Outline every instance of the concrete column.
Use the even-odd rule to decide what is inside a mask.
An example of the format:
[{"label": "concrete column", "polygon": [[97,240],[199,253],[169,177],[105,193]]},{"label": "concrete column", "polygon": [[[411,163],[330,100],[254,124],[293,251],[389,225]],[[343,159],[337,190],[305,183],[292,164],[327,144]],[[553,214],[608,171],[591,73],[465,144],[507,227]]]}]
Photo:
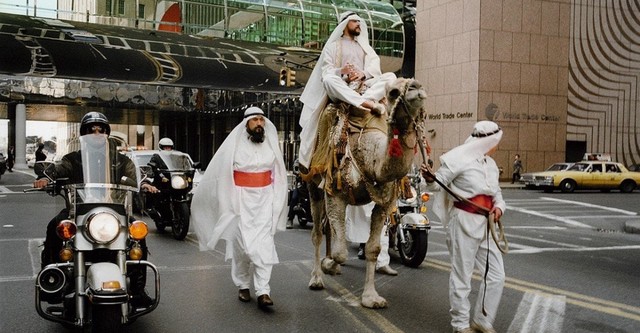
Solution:
[{"label": "concrete column", "polygon": [[16,155],[14,168],[21,169],[27,169],[26,158],[26,104],[16,104],[15,127],[15,151]]}]

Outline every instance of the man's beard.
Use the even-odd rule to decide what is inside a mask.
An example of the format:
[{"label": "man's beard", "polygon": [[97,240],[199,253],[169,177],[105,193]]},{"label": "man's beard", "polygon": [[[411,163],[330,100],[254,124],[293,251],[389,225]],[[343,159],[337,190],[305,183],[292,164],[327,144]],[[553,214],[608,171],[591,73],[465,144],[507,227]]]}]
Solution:
[{"label": "man's beard", "polygon": [[355,37],[360,35],[360,31],[357,30],[360,28],[352,28],[354,29],[349,29],[348,31],[351,36]]},{"label": "man's beard", "polygon": [[253,129],[247,128],[247,132],[248,132],[250,136],[250,140],[255,143],[262,143],[264,140],[264,128],[260,126],[258,126]]}]

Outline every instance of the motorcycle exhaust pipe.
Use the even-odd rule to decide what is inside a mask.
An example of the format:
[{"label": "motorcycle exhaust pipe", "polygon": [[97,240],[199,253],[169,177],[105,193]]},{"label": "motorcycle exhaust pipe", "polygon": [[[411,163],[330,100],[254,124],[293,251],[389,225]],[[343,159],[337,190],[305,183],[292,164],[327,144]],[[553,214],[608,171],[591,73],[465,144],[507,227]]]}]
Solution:
[{"label": "motorcycle exhaust pipe", "polygon": [[60,268],[56,267],[46,267],[37,275],[38,286],[43,292],[47,293],[52,294],[60,292],[66,283],[66,275]]}]

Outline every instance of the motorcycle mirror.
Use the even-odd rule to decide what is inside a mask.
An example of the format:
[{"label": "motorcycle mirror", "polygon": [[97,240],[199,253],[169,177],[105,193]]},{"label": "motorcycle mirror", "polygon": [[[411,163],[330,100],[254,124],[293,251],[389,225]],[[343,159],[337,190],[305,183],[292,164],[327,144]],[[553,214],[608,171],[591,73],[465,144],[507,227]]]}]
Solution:
[{"label": "motorcycle mirror", "polygon": [[48,177],[46,178],[52,179],[52,177],[55,173],[55,165],[53,162],[43,161],[39,161],[34,164],[34,171],[39,178],[44,177]]}]

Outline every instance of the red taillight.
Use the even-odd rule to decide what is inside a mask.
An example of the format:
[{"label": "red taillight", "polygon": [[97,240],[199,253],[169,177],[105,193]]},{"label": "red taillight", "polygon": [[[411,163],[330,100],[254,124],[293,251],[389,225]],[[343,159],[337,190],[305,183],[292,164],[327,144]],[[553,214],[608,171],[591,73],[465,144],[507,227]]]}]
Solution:
[{"label": "red taillight", "polygon": [[76,234],[77,230],[77,228],[75,223],[69,220],[64,220],[60,222],[56,228],[56,232],[59,238],[60,238],[65,241],[72,239]]}]

